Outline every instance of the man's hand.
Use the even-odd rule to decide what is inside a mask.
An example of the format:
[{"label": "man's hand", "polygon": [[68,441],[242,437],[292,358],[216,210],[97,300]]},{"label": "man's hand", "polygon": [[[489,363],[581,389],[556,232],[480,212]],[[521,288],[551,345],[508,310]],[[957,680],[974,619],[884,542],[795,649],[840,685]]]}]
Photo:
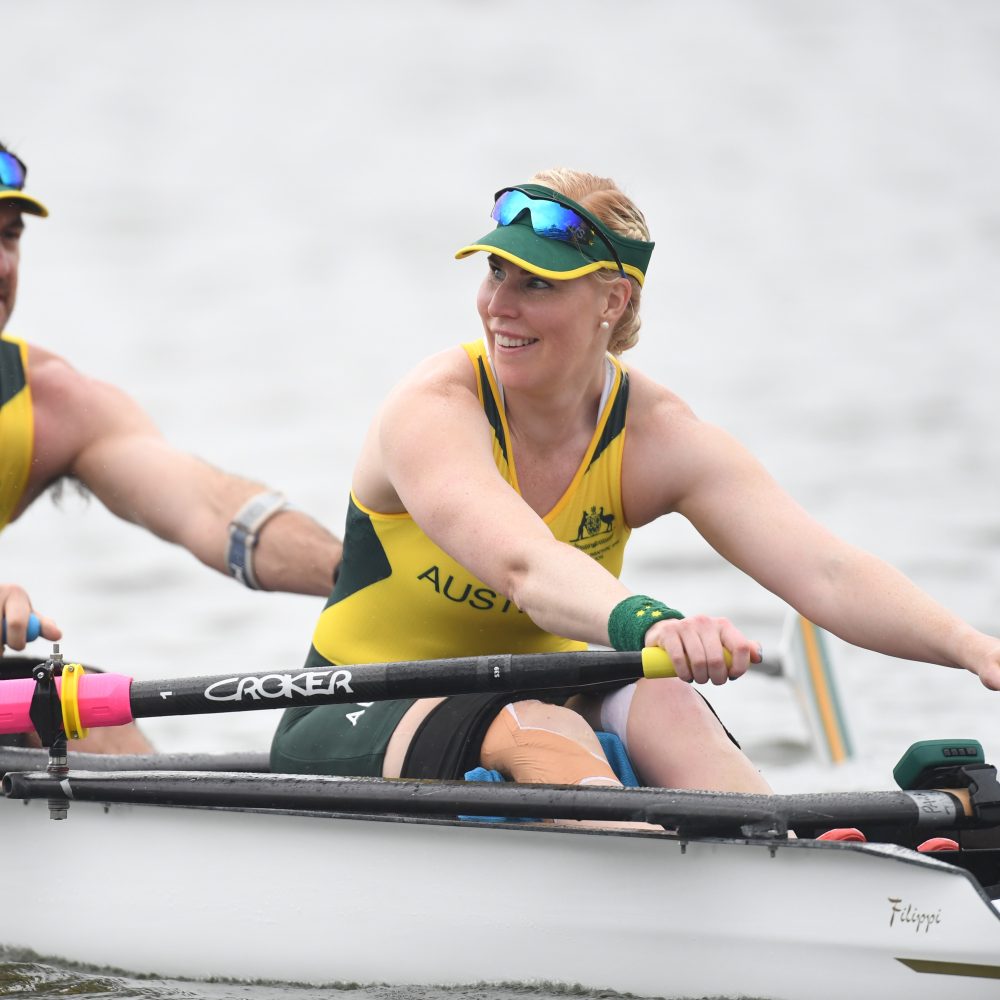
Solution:
[{"label": "man's hand", "polygon": [[[30,599],[24,589],[14,584],[0,584],[0,619],[3,623],[3,639],[0,643],[0,656],[3,656],[3,649],[9,647],[15,650],[23,650],[28,640],[29,619],[33,611]],[[36,614],[40,627],[40,633],[43,638],[53,641],[61,639],[62,633],[55,620]]]}]

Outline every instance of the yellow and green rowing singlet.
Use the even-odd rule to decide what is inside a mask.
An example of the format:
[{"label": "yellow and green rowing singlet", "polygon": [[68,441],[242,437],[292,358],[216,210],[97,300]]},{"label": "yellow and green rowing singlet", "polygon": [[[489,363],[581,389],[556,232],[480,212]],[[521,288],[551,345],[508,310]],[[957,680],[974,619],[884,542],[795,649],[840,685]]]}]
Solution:
[{"label": "yellow and green rowing singlet", "polygon": [[[563,651],[585,648],[585,644],[542,631],[508,599],[477,579],[426,537],[408,514],[384,514],[365,508],[352,494],[345,528],[344,557],[338,582],[315,630],[309,665],[424,659],[488,654]],[[621,473],[628,394],[628,375],[620,363],[609,355],[605,398],[594,433],[583,460],[566,491],[544,519],[556,538],[582,549],[616,576],[621,572],[625,544],[630,532],[622,514]],[[501,391],[482,341],[464,345],[476,372],[479,397],[493,431],[493,452],[499,472],[517,490],[518,481]]]},{"label": "yellow and green rowing singlet", "polygon": [[27,343],[6,334],[0,334],[0,532],[9,523],[27,485],[33,449],[33,413],[30,389],[27,378]]}]

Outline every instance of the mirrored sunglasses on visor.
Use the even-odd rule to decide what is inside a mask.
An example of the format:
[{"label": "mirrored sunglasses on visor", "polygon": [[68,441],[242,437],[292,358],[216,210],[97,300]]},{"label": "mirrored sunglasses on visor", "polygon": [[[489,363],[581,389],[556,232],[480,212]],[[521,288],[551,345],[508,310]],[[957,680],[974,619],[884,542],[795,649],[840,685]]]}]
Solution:
[{"label": "mirrored sunglasses on visor", "polygon": [[595,237],[599,237],[610,253],[622,277],[627,277],[624,266],[610,239],[597,224],[570,206],[554,198],[534,197],[519,189],[505,189],[497,194],[491,217],[501,226],[511,225],[524,211],[528,213],[532,228],[537,235],[547,238],[562,240],[580,247],[593,245]]},{"label": "mirrored sunglasses on visor", "polygon": [[503,188],[495,195],[492,216],[497,225],[490,233],[456,251],[455,258],[462,259],[478,252],[496,255],[542,277],[557,280],[570,280],[606,267],[643,284],[654,244],[626,237],[614,231],[576,202],[557,191],[542,185],[527,183]]},{"label": "mirrored sunglasses on visor", "polygon": [[27,169],[21,160],[13,154],[6,151],[0,151],[0,187],[21,191],[23,189],[26,177]]}]

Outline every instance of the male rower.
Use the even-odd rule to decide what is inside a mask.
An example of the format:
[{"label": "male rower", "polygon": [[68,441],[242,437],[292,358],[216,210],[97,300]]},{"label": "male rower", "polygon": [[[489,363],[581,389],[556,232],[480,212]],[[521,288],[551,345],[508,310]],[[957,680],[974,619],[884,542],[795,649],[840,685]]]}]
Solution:
[{"label": "male rower", "polygon": [[[139,405],[121,389],[78,372],[63,358],[4,333],[15,303],[24,214],[46,218],[46,206],[23,190],[27,172],[23,162],[0,142],[0,530],[19,517],[47,488],[67,477],[77,480],[113,513],[187,549],[207,566],[231,575],[250,589],[283,591],[327,597],[341,557],[341,542],[312,518],[290,507],[283,496],[257,483],[221,471],[195,457],[171,447]],[[32,605],[26,590],[14,583],[0,583],[0,619],[6,622],[5,644],[16,650],[24,649]],[[147,753],[151,746],[133,725],[117,730],[96,730],[73,748],[95,752]],[[54,619],[39,615],[42,637],[58,641],[62,633]]]}]

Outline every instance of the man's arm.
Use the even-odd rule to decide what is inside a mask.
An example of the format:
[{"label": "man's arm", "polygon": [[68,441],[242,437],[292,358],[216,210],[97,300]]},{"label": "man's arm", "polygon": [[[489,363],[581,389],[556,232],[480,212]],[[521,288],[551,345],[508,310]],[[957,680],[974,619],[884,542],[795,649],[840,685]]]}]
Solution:
[{"label": "man's arm", "polygon": [[[226,573],[231,521],[253,496],[269,492],[264,485],[222,471],[170,445],[138,404],[121,389],[77,372],[61,358],[32,348],[30,380],[35,409],[35,453],[29,497],[63,475],[76,476],[111,512],[185,548],[205,564]],[[327,596],[343,551],[339,539],[302,511],[282,508],[262,524],[251,556],[254,576],[262,589]]]}]

